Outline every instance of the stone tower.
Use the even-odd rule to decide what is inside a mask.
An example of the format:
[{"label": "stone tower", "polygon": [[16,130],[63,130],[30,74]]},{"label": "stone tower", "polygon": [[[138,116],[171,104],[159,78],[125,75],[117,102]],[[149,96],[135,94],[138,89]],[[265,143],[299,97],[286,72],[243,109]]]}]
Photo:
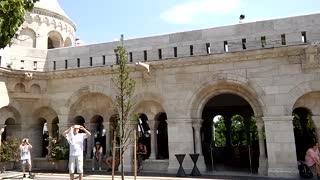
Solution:
[{"label": "stone tower", "polygon": [[9,67],[13,69],[19,70],[43,71],[45,64],[47,49],[51,49],[65,47],[73,46],[74,42],[76,27],[70,18],[66,14],[59,4],[57,0],[41,0],[36,3],[32,11],[26,13],[25,21],[17,32],[16,37],[14,38],[12,46],[0,51],[0,55],[2,58],[1,67]]}]

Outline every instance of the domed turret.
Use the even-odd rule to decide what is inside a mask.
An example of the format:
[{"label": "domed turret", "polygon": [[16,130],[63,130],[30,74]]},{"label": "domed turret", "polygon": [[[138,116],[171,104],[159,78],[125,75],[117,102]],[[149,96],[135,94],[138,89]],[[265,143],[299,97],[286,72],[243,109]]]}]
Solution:
[{"label": "domed turret", "polygon": [[20,46],[32,48],[43,49],[48,49],[66,47],[74,45],[74,35],[76,30],[76,26],[63,10],[57,0],[41,0],[36,3],[32,11],[26,14],[25,21],[21,27],[21,29],[18,33],[18,36],[14,44]]},{"label": "domed turret", "polygon": [[34,7],[37,8],[39,8],[53,12],[66,17],[70,19],[61,7],[57,0],[41,0],[37,2]]},{"label": "domed turret", "polygon": [[59,4],[57,0],[41,0],[36,3],[33,9],[25,14],[25,21],[17,32],[14,41],[13,45],[0,52],[0,56],[2,57],[2,66],[6,66],[15,69],[26,70],[43,71],[46,64],[46,59],[47,49],[59,48],[73,46],[75,37],[76,26],[66,14]]}]

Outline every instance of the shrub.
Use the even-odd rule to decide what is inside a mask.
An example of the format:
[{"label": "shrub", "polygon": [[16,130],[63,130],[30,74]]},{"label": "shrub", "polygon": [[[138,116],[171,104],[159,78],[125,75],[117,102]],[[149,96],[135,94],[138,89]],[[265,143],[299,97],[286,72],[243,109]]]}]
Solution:
[{"label": "shrub", "polygon": [[48,138],[49,142],[48,152],[48,159],[51,160],[67,160],[69,156],[69,145],[66,139],[66,138],[61,135],[59,138],[55,138],[51,137]]},{"label": "shrub", "polygon": [[20,155],[20,148],[19,150],[20,144],[20,139],[19,139],[15,137],[7,137],[5,141],[3,142],[2,143],[0,149],[0,160],[1,162],[10,161],[15,161],[19,159]]}]

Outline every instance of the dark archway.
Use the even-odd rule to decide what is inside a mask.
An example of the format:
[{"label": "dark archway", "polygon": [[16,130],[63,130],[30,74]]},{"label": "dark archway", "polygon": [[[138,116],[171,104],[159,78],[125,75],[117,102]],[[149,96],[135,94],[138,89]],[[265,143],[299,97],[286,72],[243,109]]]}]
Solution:
[{"label": "dark archway", "polygon": [[162,112],[164,113],[160,113],[157,119],[158,123],[157,132],[157,153],[156,158],[159,159],[169,159],[168,139],[168,126],[166,120],[167,122],[167,117],[166,113]]},{"label": "dark archway", "polygon": [[147,151],[146,159],[147,157],[147,160],[150,156],[151,152],[151,141],[150,132],[150,128],[147,122],[148,121],[148,117],[144,114],[141,114],[139,117],[139,124],[138,124],[140,132],[138,134],[139,138],[142,142],[142,143],[146,145]]},{"label": "dark archway", "polygon": [[100,142],[101,146],[103,149],[103,154],[107,153],[106,152],[106,139],[105,134],[106,136],[106,130],[103,124],[104,120],[102,116],[98,115],[95,115],[92,119],[92,121],[91,122],[96,124],[94,136],[94,144],[93,144],[94,146],[96,142]]},{"label": "dark archway", "polygon": [[297,158],[298,161],[303,161],[305,158],[305,154],[310,145],[314,142],[317,142],[316,135],[315,127],[313,122],[312,119],[312,115],[310,111],[308,109],[304,108],[295,108],[292,114],[294,116],[293,121],[294,132]]},{"label": "dark archway", "polygon": [[253,110],[249,103],[243,98],[237,95],[229,93],[225,93],[213,97],[208,101],[204,107],[202,115],[203,121],[201,132],[202,146],[203,154],[205,158],[205,162],[208,170],[213,170],[242,171],[257,172],[259,159],[259,146],[257,129],[255,123]]}]

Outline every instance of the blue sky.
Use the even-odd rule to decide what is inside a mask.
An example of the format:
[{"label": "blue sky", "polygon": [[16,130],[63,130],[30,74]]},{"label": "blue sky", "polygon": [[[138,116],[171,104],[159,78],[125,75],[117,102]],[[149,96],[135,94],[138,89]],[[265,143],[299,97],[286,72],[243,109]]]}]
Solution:
[{"label": "blue sky", "polygon": [[320,13],[320,0],[58,0],[61,6],[72,20],[76,23],[77,27],[76,36],[80,37],[86,44],[113,41],[120,38],[120,34],[124,34],[125,39],[165,34],[184,31],[200,29],[234,24],[238,23],[240,14],[245,14],[247,22],[293,16],[316,13]]}]

